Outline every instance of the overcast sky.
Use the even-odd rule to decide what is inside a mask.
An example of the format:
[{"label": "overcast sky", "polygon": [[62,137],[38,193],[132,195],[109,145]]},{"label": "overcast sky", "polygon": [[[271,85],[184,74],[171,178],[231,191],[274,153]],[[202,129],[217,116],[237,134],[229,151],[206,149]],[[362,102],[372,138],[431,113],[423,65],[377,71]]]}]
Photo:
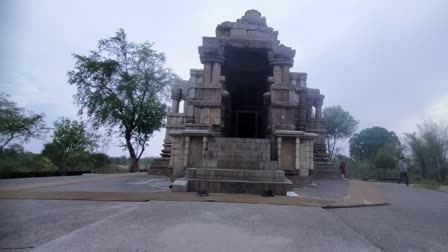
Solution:
[{"label": "overcast sky", "polygon": [[[234,21],[239,18],[249,9],[257,9],[267,18],[267,25],[279,31],[279,41],[296,50],[295,64],[291,71],[308,72],[308,87],[319,88],[326,97],[324,105],[340,105],[360,120],[360,129],[379,125],[399,134],[416,131],[416,125],[424,120],[448,121],[448,1],[427,0],[415,1],[409,0],[333,1],[299,0],[285,1],[130,1],[34,1],[2,0],[0,4],[0,91],[11,95],[11,99],[27,109],[37,113],[45,113],[48,126],[60,116],[77,117],[77,109],[72,100],[75,89],[67,83],[66,72],[74,67],[73,53],[85,54],[96,48],[98,39],[110,37],[120,28],[124,28],[130,41],[137,42],[152,41],[157,50],[166,53],[167,66],[184,79],[188,78],[190,68],[201,68],[197,50],[203,36],[214,36],[216,26],[224,21]],[[156,133],[145,156],[156,156],[160,153],[164,132]],[[41,141],[33,141],[26,146],[29,151],[40,152],[43,143],[51,141],[49,137]],[[109,155],[127,154],[112,143],[104,148]]]}]

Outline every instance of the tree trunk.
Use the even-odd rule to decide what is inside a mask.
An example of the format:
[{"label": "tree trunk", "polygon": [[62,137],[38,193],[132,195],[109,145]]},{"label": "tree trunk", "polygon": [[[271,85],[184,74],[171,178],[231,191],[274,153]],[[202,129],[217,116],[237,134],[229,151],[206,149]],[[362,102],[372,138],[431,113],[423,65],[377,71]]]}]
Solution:
[{"label": "tree trunk", "polygon": [[130,167],[130,171],[131,173],[135,172],[138,172],[139,170],[138,158],[137,157],[134,149],[131,142],[131,134],[130,132],[126,132],[125,135],[126,143],[129,153],[131,161]]}]

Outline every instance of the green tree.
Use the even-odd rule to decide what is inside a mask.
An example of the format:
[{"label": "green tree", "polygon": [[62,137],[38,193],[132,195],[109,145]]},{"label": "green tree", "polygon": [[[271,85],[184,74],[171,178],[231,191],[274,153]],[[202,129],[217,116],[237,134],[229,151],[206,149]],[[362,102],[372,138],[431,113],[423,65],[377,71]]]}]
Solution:
[{"label": "green tree", "polygon": [[336,147],[337,141],[351,137],[356,130],[360,122],[354,118],[349,112],[345,111],[340,105],[336,106],[324,107],[323,113],[326,125],[327,133],[326,137],[327,147],[330,159],[332,159],[335,154],[337,154]]},{"label": "green tree", "polygon": [[388,170],[394,169],[396,168],[396,164],[398,161],[398,157],[393,154],[394,151],[392,146],[388,144],[386,144],[386,145],[379,149],[373,161],[375,166],[378,170],[378,171],[382,170],[383,175],[382,173],[384,179],[388,178]]},{"label": "green tree", "polygon": [[16,103],[12,101],[8,100],[8,96],[4,94],[0,94],[0,152],[4,150],[7,145],[10,144],[16,140],[20,141],[25,142],[32,138],[42,137],[48,130],[45,125],[44,118],[44,114],[35,114],[31,112],[27,112],[22,108],[18,107]]},{"label": "green tree", "polygon": [[165,67],[165,57],[163,53],[158,53],[152,48],[153,44],[147,42],[140,44],[128,42],[124,31],[120,29],[115,36],[108,39],[99,40],[98,51],[92,51],[90,55],[86,56],[75,54],[76,64],[74,70],[68,72],[69,83],[77,87],[77,92],[74,97],[76,102],[80,107],[79,113],[86,113],[96,127],[104,126],[112,133],[114,132],[124,139],[123,147],[128,150],[131,160],[130,171],[135,172],[139,170],[138,162],[144,151],[153,132],[162,128],[167,108],[164,102],[168,89],[175,77],[171,70]]},{"label": "green tree", "polygon": [[373,127],[361,130],[360,132],[353,135],[349,142],[350,146],[350,155],[353,159],[358,160],[369,160],[373,162],[378,152],[382,148],[387,148],[390,152],[393,157],[398,157],[401,153],[401,144],[398,138],[394,132],[381,127]]},{"label": "green tree", "polygon": [[83,155],[83,160],[87,155],[82,154],[93,150],[96,146],[98,136],[88,130],[86,125],[84,122],[62,117],[57,120],[54,124],[53,142],[45,145],[42,154],[46,156],[56,165],[64,170],[67,168],[68,161],[72,161],[74,155],[77,156]]},{"label": "green tree", "polygon": [[446,180],[448,167],[448,127],[439,122],[439,124],[432,122],[426,122],[421,125],[418,125],[418,133],[405,134],[407,143],[411,150],[413,160],[419,169],[419,175],[423,178],[431,178],[436,179],[442,182]]}]

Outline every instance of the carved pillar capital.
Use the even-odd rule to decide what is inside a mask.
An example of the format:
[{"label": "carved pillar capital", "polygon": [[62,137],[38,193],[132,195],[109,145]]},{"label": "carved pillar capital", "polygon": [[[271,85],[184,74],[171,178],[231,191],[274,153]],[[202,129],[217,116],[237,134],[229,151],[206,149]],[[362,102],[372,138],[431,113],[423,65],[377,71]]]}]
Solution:
[{"label": "carved pillar capital", "polygon": [[278,45],[280,46],[275,46],[273,49],[268,52],[268,57],[269,63],[273,66],[280,66],[285,65],[291,67],[292,67],[294,62],[295,50],[289,47],[287,47],[283,45]]},{"label": "carved pillar capital", "polygon": [[317,107],[322,107],[323,105],[324,100],[325,96],[324,95],[320,95],[316,97],[314,101],[314,105]]},{"label": "carved pillar capital", "polygon": [[222,64],[223,62],[224,64],[224,47],[220,46],[218,41],[210,41],[206,40],[208,41],[204,41],[204,44],[198,48],[198,49],[200,56],[201,63],[205,64],[206,63],[213,63],[217,62]]},{"label": "carved pillar capital", "polygon": [[307,73],[297,73],[298,81],[298,86],[301,88],[306,88],[307,84]]},{"label": "carved pillar capital", "polygon": [[171,90],[171,99],[179,101],[180,99],[181,101],[182,95],[182,89],[178,87],[173,87]]}]

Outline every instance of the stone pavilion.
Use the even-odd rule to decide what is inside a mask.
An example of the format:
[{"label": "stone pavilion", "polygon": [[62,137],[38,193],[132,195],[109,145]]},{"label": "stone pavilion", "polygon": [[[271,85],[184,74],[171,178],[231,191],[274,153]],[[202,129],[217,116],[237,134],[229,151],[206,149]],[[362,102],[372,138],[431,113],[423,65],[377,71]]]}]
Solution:
[{"label": "stone pavilion", "polygon": [[[310,181],[312,177],[322,177],[335,176],[336,170],[328,160],[325,142],[326,131],[322,113],[324,97],[318,89],[308,87],[306,73],[289,71],[294,63],[295,50],[280,43],[277,31],[267,25],[265,18],[257,10],[249,10],[235,22],[223,22],[216,27],[216,37],[203,37],[202,44],[199,48],[199,57],[204,69],[190,69],[190,80],[177,80],[172,89],[172,107],[167,117],[166,136],[161,156],[149,168],[149,174],[164,174],[183,184],[184,190],[233,193],[253,193],[260,194],[269,190],[278,195],[283,195],[292,188],[293,183],[305,183]],[[183,100],[183,108],[178,108]]]}]

